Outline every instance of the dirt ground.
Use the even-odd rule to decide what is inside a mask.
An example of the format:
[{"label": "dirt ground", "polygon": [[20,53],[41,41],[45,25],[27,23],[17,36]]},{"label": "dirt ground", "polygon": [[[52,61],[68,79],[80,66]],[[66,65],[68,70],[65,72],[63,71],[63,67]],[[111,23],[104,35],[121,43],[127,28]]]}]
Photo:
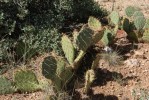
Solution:
[{"label": "dirt ground", "polygon": [[[77,98],[74,100],[88,100],[89,97],[89,100],[137,100],[137,98],[141,98],[140,100],[149,100],[149,44],[139,44],[139,49],[135,50],[133,50],[133,54],[129,52],[125,54],[126,58],[124,62],[124,65],[116,67],[114,67],[108,66],[106,62],[102,61],[101,60],[99,64],[100,68],[96,71],[98,72],[98,77],[95,81],[92,87],[92,96],[88,97],[86,95],[82,94],[82,87],[75,90],[81,94],[80,97],[82,98]],[[110,11],[112,10],[113,5],[114,3],[114,9],[120,12],[121,15],[124,15],[124,10],[128,5],[132,5],[140,7],[142,11],[148,19],[149,17],[149,0],[96,0],[102,7]],[[27,94],[16,94],[0,95],[0,100],[45,100],[46,96],[45,92],[39,92],[41,91],[33,93]],[[42,58],[39,58],[33,62],[33,65],[37,68],[41,66],[41,63],[44,57],[40,57]],[[40,70],[37,70],[37,73],[40,73]],[[148,95],[148,99],[147,98]]]}]

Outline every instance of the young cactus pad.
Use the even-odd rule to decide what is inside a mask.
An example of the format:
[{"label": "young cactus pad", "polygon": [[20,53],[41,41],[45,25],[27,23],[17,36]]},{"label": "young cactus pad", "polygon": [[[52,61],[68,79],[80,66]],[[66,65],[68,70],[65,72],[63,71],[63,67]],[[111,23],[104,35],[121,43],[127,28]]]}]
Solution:
[{"label": "young cactus pad", "polygon": [[149,29],[149,19],[147,19],[144,27],[145,29]]},{"label": "young cactus pad", "polygon": [[110,15],[110,19],[113,24],[116,25],[118,24],[120,19],[119,14],[117,11],[112,11],[112,13]]},{"label": "young cactus pad", "polygon": [[62,48],[64,52],[65,56],[70,64],[72,64],[74,62],[75,54],[75,49],[70,39],[69,39],[65,34],[62,38],[61,42]]},{"label": "young cactus pad", "polygon": [[36,77],[36,76],[32,71],[28,70],[24,71],[26,70],[22,70],[17,72],[16,71],[15,78],[15,85],[18,91],[25,92],[32,92],[37,90],[41,88],[39,88],[39,83]]},{"label": "young cactus pad", "polygon": [[135,18],[134,23],[134,24],[138,31],[139,30],[143,29],[144,25],[145,27],[146,20],[143,16],[139,16]]},{"label": "young cactus pad", "polygon": [[4,77],[0,77],[0,95],[3,94],[1,95],[5,94],[12,93],[15,91],[12,85],[11,81],[10,81]]},{"label": "young cactus pad", "polygon": [[126,15],[129,17],[133,16],[133,15],[135,12],[141,10],[139,8],[131,6],[128,6],[125,10]]},{"label": "young cactus pad", "polygon": [[84,91],[86,94],[89,93],[90,87],[93,82],[95,79],[95,74],[94,70],[90,69],[92,70],[87,70],[86,74],[85,75],[85,84]]},{"label": "young cactus pad", "polygon": [[99,20],[98,19],[91,16],[90,16],[88,20],[88,24],[89,28],[90,28],[95,31],[98,31],[102,29],[102,26]]},{"label": "young cactus pad", "polygon": [[101,40],[106,47],[112,40],[112,36],[113,38],[111,31],[108,29],[107,28],[104,32],[104,34]]},{"label": "young cactus pad", "polygon": [[144,14],[140,11],[136,11],[133,15],[134,19],[139,16],[145,17],[144,16]]},{"label": "young cactus pad", "polygon": [[77,35],[76,41],[77,47],[81,50],[85,51],[89,48],[87,47],[90,47],[93,41],[92,40],[93,31],[89,28],[85,27],[82,29],[81,28],[81,32],[80,30],[78,37]]},{"label": "young cactus pad", "polygon": [[144,41],[149,43],[149,29],[146,29],[144,33],[143,34],[143,38],[142,36],[143,41]]}]

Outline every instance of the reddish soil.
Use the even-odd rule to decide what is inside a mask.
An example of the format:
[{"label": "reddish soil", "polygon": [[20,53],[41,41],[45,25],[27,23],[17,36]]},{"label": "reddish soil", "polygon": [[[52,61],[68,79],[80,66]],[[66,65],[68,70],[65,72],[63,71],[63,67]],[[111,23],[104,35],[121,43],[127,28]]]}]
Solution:
[{"label": "reddish soil", "polygon": [[[139,98],[143,98],[144,97],[144,99],[140,99],[141,100],[149,100],[149,44],[139,44],[139,49],[135,50],[136,49],[132,50],[132,53],[129,52],[125,54],[126,58],[123,65],[115,67],[109,66],[106,62],[101,60],[97,72],[97,78],[93,84],[91,90],[92,88],[92,93],[88,96],[84,95],[82,91],[83,89],[83,85],[79,88],[76,89],[77,94],[76,95],[75,93],[76,97],[81,97],[74,100],[125,100],[138,100]],[[149,17],[149,0],[115,0],[114,3],[114,9],[118,10],[122,16],[123,14],[124,16],[124,9],[129,5],[133,5],[137,6],[141,8],[146,17]],[[27,94],[17,94],[19,93],[4,95],[0,95],[0,100],[46,100],[47,92],[38,91],[38,92],[31,93]],[[41,74],[41,64],[45,56],[41,56],[43,57],[39,57],[35,60],[33,60],[32,65],[31,63],[32,68],[35,72],[40,80],[44,79]],[[101,6],[109,10],[110,12],[112,9],[113,1],[111,0],[95,0],[98,1]],[[8,73],[4,75],[11,78],[14,74],[12,72],[8,71]],[[148,99],[144,96],[148,97]]]}]

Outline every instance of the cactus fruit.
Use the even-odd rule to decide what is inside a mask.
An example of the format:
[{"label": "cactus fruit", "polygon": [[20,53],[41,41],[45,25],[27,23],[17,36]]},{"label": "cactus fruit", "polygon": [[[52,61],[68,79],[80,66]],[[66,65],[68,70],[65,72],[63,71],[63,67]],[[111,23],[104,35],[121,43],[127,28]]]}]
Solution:
[{"label": "cactus fruit", "polygon": [[62,90],[66,84],[71,78],[73,75],[72,70],[68,63],[66,62],[64,58],[60,57],[48,56],[50,57],[46,57],[43,62],[42,65],[42,74],[47,78],[52,80],[52,81],[55,85],[55,89],[58,91]]},{"label": "cactus fruit", "polygon": [[112,40],[112,36],[113,38],[111,31],[108,29],[107,28],[104,32],[104,34],[101,40],[106,47]]},{"label": "cactus fruit", "polygon": [[89,47],[92,45],[92,36],[94,32],[89,28],[85,27],[80,30],[82,31],[80,31],[78,36],[77,37],[76,41],[77,47],[81,50],[86,51],[88,48]]},{"label": "cactus fruit", "polygon": [[144,42],[148,42],[149,44],[149,29],[146,29],[144,33],[143,32],[143,37],[142,38]]},{"label": "cactus fruit", "polygon": [[95,74],[94,70],[90,69],[92,70],[87,70],[86,74],[85,75],[85,82],[84,93],[88,94],[90,89],[91,85],[95,79]]},{"label": "cactus fruit", "polygon": [[139,16],[145,17],[144,16],[144,14],[140,11],[136,11],[133,15],[134,19]]},{"label": "cactus fruit", "polygon": [[134,23],[134,24],[138,31],[139,30],[143,29],[144,25],[145,27],[146,20],[143,16],[139,16],[135,18]]},{"label": "cactus fruit", "polygon": [[144,27],[145,29],[149,29],[149,19],[147,19]]},{"label": "cactus fruit", "polygon": [[141,10],[139,8],[131,6],[128,6],[125,10],[126,15],[129,17],[133,16],[133,15],[135,12]]},{"label": "cactus fruit", "polygon": [[88,24],[89,28],[90,28],[95,31],[97,31],[101,30],[102,26],[99,20],[98,19],[91,16],[90,16],[88,20]]},{"label": "cactus fruit", "polygon": [[63,35],[62,38],[61,42],[62,48],[64,52],[65,56],[70,64],[72,64],[74,60],[75,56],[75,49],[70,39],[65,35]]},{"label": "cactus fruit", "polygon": [[13,86],[12,85],[11,81],[7,79],[4,77],[0,77],[0,95],[7,94],[15,92],[15,90]]},{"label": "cactus fruit", "polygon": [[18,91],[23,92],[32,92],[40,89],[40,86],[35,74],[30,70],[22,70],[15,73],[15,80],[14,78],[15,82],[15,85]]},{"label": "cactus fruit", "polygon": [[112,23],[112,24],[117,25],[119,23],[120,17],[118,12],[114,11],[112,11],[112,13],[110,15],[110,19]]}]

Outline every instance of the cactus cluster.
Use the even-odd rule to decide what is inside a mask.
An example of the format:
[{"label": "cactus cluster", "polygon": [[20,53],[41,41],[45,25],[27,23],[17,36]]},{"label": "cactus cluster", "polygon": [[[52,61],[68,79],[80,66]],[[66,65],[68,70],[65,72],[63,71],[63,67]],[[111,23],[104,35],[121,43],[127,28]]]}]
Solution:
[{"label": "cactus cluster", "polygon": [[56,90],[59,91],[60,91],[64,88],[65,88],[66,83],[70,80],[73,75],[72,69],[68,63],[66,62],[64,58],[54,55],[53,55],[46,57],[43,62],[42,67],[42,73],[47,79],[51,79],[52,81],[55,85]]},{"label": "cactus cluster", "polygon": [[28,70],[20,70],[22,71],[18,71],[15,73],[14,82],[15,80],[14,84],[15,82],[15,86],[17,90],[17,91],[24,92],[32,92],[37,90],[41,87],[40,86],[37,79],[35,75],[32,71]]},{"label": "cactus cluster", "polygon": [[[46,78],[50,79],[54,83],[57,90],[59,91],[65,89],[65,87],[69,80],[72,78],[73,74],[73,70],[76,70],[79,66],[81,62],[81,60],[84,56],[86,53],[86,52],[90,46],[95,44],[96,43],[101,40],[101,39],[104,34],[104,30],[99,20],[98,19],[91,16],[90,18],[89,16],[88,23],[84,25],[83,25],[80,31],[77,31],[75,30],[72,35],[73,35],[73,37],[72,39],[67,36],[68,35],[63,35],[61,40],[61,44],[63,51],[65,55],[65,58],[58,56],[54,54],[49,56],[50,57],[45,58],[42,64],[42,73]],[[66,57],[66,61],[65,59]]]}]

